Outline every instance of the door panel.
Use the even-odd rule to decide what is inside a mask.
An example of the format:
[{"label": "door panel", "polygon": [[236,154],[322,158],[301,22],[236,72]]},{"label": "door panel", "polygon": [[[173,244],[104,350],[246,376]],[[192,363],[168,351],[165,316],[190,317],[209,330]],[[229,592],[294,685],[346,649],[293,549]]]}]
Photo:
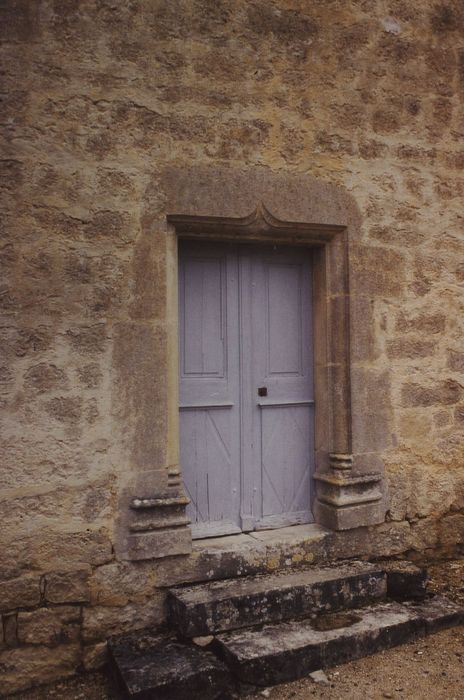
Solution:
[{"label": "door panel", "polygon": [[268,321],[267,329],[267,365],[268,375],[286,375],[293,374],[302,376],[302,320],[301,311],[302,301],[301,296],[302,270],[300,265],[289,264],[274,262],[269,262],[265,269],[266,290],[264,299]]},{"label": "door panel", "polygon": [[263,247],[199,244],[182,244],[180,248],[180,395],[181,463],[186,489],[191,500],[188,511],[192,520],[194,537],[216,535],[311,521],[310,502],[311,471],[314,457],[311,328],[311,279],[310,256],[306,251]]},{"label": "door panel", "polygon": [[[303,250],[293,251],[282,249],[254,249],[251,253],[247,280],[243,290],[242,309],[249,309],[250,346],[248,399],[249,427],[242,439],[249,441],[249,457],[246,466],[248,473],[245,479],[253,490],[252,513],[247,514],[255,529],[312,521],[310,506],[310,479],[314,450],[313,423],[313,389],[311,339],[311,273],[309,253]],[[266,397],[258,396],[258,388],[266,388]]]},{"label": "door panel", "polygon": [[308,522],[310,483],[310,456],[312,452],[311,437],[308,430],[311,420],[312,407],[304,405],[266,406],[261,405],[261,433],[262,437],[261,456],[262,508],[262,524],[278,526],[300,522]]},{"label": "door panel", "polygon": [[180,332],[180,410],[181,462],[186,490],[191,501],[188,509],[194,536],[207,536],[211,534],[225,534],[240,531],[239,509],[240,489],[240,455],[238,357],[237,337],[238,333],[237,262],[236,253],[220,246],[202,246],[182,245],[179,258]]}]

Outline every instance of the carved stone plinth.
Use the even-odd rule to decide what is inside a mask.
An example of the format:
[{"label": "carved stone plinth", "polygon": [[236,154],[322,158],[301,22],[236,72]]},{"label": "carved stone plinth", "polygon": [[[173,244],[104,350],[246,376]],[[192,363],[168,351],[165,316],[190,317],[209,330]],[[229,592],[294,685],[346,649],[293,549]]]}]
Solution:
[{"label": "carved stone plinth", "polygon": [[171,477],[168,493],[161,497],[134,497],[130,503],[131,517],[128,540],[128,552],[130,559],[135,560],[161,558],[170,556],[191,554],[192,546],[192,538],[189,526],[190,520],[185,513],[185,509],[189,502],[187,497],[179,493],[179,481]]},{"label": "carved stone plinth", "polygon": [[383,497],[381,489],[382,477],[380,473],[373,473],[356,475],[351,472],[352,456],[335,454],[330,456],[330,470],[325,473],[317,473],[313,476],[316,482],[317,496],[315,506],[317,521],[321,524],[333,530],[344,530],[382,523],[384,519]]}]

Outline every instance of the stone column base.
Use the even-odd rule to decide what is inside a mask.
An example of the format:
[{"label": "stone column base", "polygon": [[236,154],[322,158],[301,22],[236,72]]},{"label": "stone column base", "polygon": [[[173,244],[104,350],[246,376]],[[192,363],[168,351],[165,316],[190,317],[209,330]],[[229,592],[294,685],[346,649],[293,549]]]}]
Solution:
[{"label": "stone column base", "polygon": [[332,455],[331,460],[331,467],[328,473],[317,473],[313,476],[316,482],[317,494],[315,505],[315,514],[317,522],[322,525],[334,530],[344,530],[383,523],[385,517],[381,487],[382,477],[380,473],[375,473],[355,475],[351,472],[352,459],[350,455]]},{"label": "stone column base", "polygon": [[155,498],[134,498],[131,503],[132,520],[129,526],[128,547],[128,555],[131,560],[138,560],[160,558],[179,555],[189,555],[192,549],[192,541],[191,532],[189,526],[190,520],[185,514],[185,508],[189,501],[186,497],[177,495]]}]

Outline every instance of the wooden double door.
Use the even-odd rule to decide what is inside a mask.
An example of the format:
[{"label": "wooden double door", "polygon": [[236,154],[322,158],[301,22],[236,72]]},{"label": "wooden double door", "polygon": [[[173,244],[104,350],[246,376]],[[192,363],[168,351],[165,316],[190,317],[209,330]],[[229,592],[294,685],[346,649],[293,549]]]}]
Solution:
[{"label": "wooden double door", "polygon": [[180,242],[179,259],[180,366],[180,446],[181,468],[187,493],[191,501],[189,509],[194,537],[206,537],[311,522],[311,476],[314,459],[314,412],[312,367],[311,256],[305,249],[186,242]]}]

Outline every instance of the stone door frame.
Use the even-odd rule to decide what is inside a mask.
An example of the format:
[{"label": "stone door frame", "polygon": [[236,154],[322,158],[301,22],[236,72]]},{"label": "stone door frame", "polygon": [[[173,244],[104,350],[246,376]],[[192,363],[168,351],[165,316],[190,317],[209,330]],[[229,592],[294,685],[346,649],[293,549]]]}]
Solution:
[{"label": "stone door frame", "polygon": [[[157,236],[163,236],[166,244],[166,258],[167,378],[167,460],[164,493],[143,492],[143,482],[131,497],[129,505],[133,516],[128,546],[129,559],[142,559],[189,553],[191,546],[191,536],[185,521],[185,497],[179,465],[177,245],[179,239],[248,242],[308,247],[312,249],[314,258],[313,283],[313,314],[315,403],[316,495],[313,510],[316,522],[336,531],[375,524],[384,521],[381,473],[357,473],[353,467],[350,362],[350,312],[349,253],[350,241],[359,240],[361,219],[353,199],[341,188],[304,176],[276,174],[259,168],[248,171],[237,171],[212,167],[187,169],[169,168],[158,181],[166,201],[166,210],[153,223]],[[150,530],[144,531],[143,522],[151,523]]]}]

